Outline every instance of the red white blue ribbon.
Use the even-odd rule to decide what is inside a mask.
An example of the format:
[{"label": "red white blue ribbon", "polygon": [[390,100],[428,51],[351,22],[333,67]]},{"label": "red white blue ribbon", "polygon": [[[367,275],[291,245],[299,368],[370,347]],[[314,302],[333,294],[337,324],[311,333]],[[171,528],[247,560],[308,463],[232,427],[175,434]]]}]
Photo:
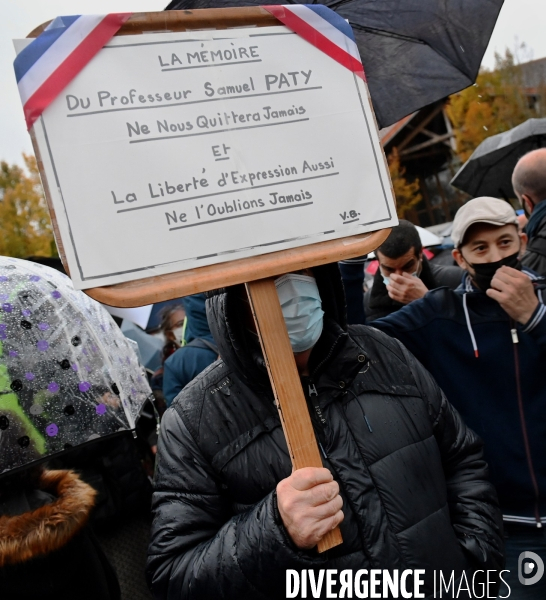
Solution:
[{"label": "red white blue ribbon", "polygon": [[115,34],[132,13],[113,13],[105,15],[83,15],[58,17],[15,58],[14,65],[17,82],[24,110],[28,130],[47,107]]},{"label": "red white blue ribbon", "polygon": [[[58,17],[15,58],[14,65],[18,86],[23,106],[28,130],[47,107],[114,35],[132,13],[112,13],[107,15],[83,15]],[[309,5],[271,5],[263,7],[286,26],[332,58],[365,80],[364,70],[351,27],[342,17],[327,7],[319,4]]]},{"label": "red white blue ribbon", "polygon": [[294,4],[292,5],[265,5],[261,7],[269,12],[286,26],[365,81],[364,70],[351,26],[339,15],[326,6],[319,4],[306,5],[302,4]]}]

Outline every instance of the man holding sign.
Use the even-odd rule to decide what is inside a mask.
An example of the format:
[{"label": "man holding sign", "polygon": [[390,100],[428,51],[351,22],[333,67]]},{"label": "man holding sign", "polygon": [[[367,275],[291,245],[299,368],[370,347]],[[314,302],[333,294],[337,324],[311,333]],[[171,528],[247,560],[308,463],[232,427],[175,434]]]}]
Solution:
[{"label": "man holding sign", "polygon": [[[208,298],[208,318],[222,358],[187,386],[164,415],[159,443],[148,576],[156,598],[277,598],[326,596],[326,569],[336,569],[331,589],[360,597],[371,569],[384,569],[412,597],[427,597],[438,585],[440,571],[447,582],[453,572],[456,585],[465,589],[475,570],[500,570],[502,563],[500,516],[494,491],[488,481],[479,438],[465,425],[427,372],[402,345],[367,326],[345,326],[345,300],[336,265],[325,265],[306,272],[286,275],[275,280],[282,310],[323,458],[324,468],[292,470],[276,406],[243,287],[232,287]],[[321,537],[339,523],[344,543],[321,555],[313,549]],[[499,573],[489,574],[492,594],[500,582]]]}]

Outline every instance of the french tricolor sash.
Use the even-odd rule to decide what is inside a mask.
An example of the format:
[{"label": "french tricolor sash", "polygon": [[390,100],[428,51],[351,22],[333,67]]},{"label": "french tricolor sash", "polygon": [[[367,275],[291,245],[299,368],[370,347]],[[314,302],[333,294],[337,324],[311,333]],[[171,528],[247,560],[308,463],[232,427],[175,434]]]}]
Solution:
[{"label": "french tricolor sash", "polygon": [[292,5],[265,5],[261,7],[269,12],[287,27],[329,56],[360,77],[365,80],[364,70],[351,26],[339,15],[326,6],[319,4],[306,5],[302,4],[294,4]]},{"label": "french tricolor sash", "polygon": [[47,107],[85,66],[117,32],[123,23],[130,17],[132,13],[113,13],[106,15],[87,15],[58,17],[48,25],[47,29],[17,55],[14,64],[17,82],[24,110],[28,130]]},{"label": "french tricolor sash", "polygon": [[[28,130],[47,107],[115,34],[132,13],[112,13],[105,15],[83,15],[58,17],[15,58],[14,66]],[[307,5],[297,4],[261,6],[287,27],[358,76],[365,80],[364,70],[351,27],[343,18],[322,4]]]}]

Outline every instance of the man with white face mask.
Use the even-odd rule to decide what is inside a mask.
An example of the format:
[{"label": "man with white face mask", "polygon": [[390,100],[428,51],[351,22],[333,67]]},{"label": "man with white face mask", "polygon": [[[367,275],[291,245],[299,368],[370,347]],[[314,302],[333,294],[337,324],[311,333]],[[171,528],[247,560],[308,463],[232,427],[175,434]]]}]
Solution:
[{"label": "man with white face mask", "polygon": [[459,267],[442,265],[429,261],[424,254],[418,231],[410,221],[400,220],[387,239],[375,252],[379,265],[374,277],[372,286],[364,295],[364,310],[368,324],[376,319],[386,316],[415,300],[422,298],[428,291],[445,285],[454,290],[460,283],[463,273]]},{"label": "man with white face mask", "polygon": [[[222,357],[183,390],[163,416],[158,452],[153,509],[154,515],[147,573],[155,598],[259,600],[286,598],[287,569],[304,572],[316,582],[326,575],[321,569],[345,570],[355,575],[360,569],[425,569],[421,592],[430,597],[434,591],[433,570],[454,571],[456,579],[473,577],[475,569],[488,570],[494,591],[503,557],[495,493],[488,482],[479,439],[463,423],[428,373],[399,343],[368,327],[346,325],[344,295],[338,266],[333,264],[278,277],[276,288],[312,422],[323,459],[323,467],[293,470],[244,286],[235,286],[209,295],[206,316]],[[315,544],[329,531],[339,525],[344,543],[320,555]],[[338,597],[341,581],[323,587],[316,597]]]}]

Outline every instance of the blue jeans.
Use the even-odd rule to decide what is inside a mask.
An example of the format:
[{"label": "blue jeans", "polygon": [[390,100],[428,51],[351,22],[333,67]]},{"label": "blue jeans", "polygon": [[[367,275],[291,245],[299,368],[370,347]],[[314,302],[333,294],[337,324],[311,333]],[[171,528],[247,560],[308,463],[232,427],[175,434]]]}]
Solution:
[{"label": "blue jeans", "polygon": [[[502,574],[503,578],[510,587],[510,593],[508,597],[508,587],[502,583],[498,598],[507,597],[511,600],[546,600],[546,572],[538,582],[532,585],[522,585],[518,578],[518,560],[521,553],[525,551],[531,551],[538,555],[546,566],[546,533],[545,528],[540,529],[529,526],[522,526],[505,524],[505,544],[506,568],[511,572]],[[525,576],[526,580],[533,576],[533,572]]]}]

